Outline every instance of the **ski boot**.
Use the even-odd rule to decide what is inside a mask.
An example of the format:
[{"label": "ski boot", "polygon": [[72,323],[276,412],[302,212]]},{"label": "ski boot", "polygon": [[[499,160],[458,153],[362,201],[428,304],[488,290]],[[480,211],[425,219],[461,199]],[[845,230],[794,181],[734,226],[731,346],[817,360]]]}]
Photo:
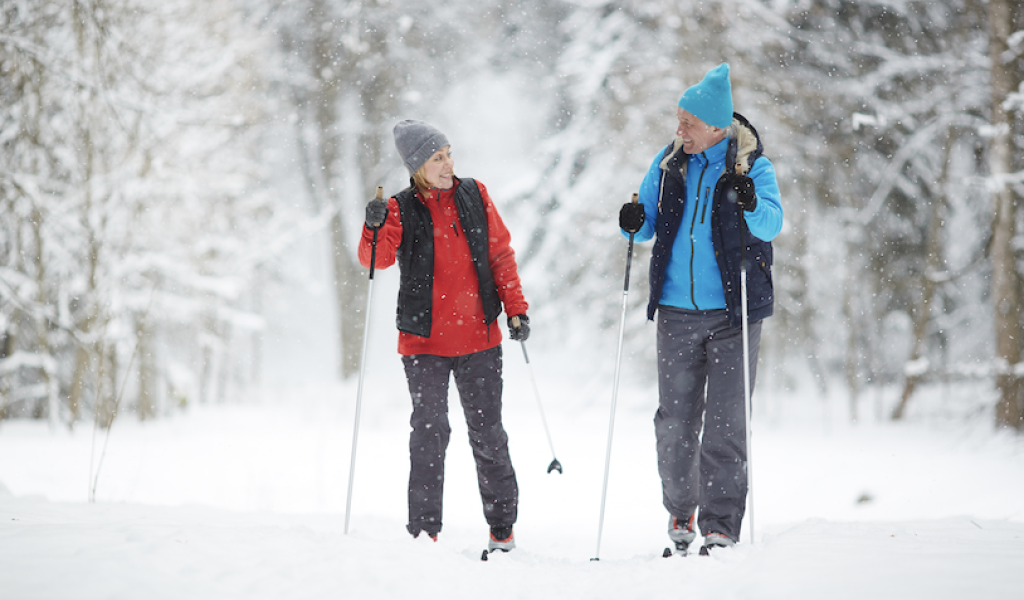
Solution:
[{"label": "ski boot", "polygon": [[481,560],[486,561],[489,554],[498,551],[507,552],[516,547],[514,537],[512,526],[496,526],[491,527],[487,550],[482,553]]},{"label": "ski boot", "polygon": [[710,533],[705,536],[704,543],[699,552],[700,556],[709,556],[713,550],[716,550],[722,548],[730,548],[735,546],[735,542],[725,535],[716,533]]},{"label": "ski boot", "polygon": [[692,543],[696,536],[693,528],[694,520],[694,516],[692,516],[685,522],[673,516],[670,516],[668,527],[668,534],[674,545],[674,550],[671,548],[665,548],[663,556],[668,557],[674,554],[681,556],[686,556],[688,552],[688,547]]}]

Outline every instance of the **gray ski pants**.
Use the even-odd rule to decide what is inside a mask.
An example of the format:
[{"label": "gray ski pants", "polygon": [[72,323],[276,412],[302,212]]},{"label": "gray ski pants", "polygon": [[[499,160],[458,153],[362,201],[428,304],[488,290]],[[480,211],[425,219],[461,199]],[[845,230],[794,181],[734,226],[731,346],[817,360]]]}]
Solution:
[{"label": "gray ski pants", "polygon": [[403,362],[413,405],[410,437],[409,522],[406,529],[415,536],[421,531],[433,536],[442,529],[442,504],[445,456],[450,436],[447,399],[450,376],[454,376],[467,424],[470,443],[476,464],[479,490],[487,523],[491,526],[511,526],[517,519],[518,488],[508,449],[508,438],[502,424],[502,347],[497,347],[469,355],[454,357],[427,355],[403,356]]},{"label": "gray ski pants", "polygon": [[[659,389],[659,407],[654,420],[664,505],[670,514],[685,522],[697,510],[697,524],[704,535],[714,532],[738,541],[746,504],[747,485],[746,466],[746,419],[744,403],[742,329],[729,327],[726,310],[694,311],[659,305],[657,341]],[[751,383],[753,389],[762,326],[759,322],[748,323]]]}]

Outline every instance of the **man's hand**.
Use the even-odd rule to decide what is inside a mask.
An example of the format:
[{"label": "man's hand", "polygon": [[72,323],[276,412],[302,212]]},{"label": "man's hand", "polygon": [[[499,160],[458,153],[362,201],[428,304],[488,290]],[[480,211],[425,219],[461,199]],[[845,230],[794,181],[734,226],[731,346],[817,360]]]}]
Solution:
[{"label": "man's hand", "polygon": [[619,217],[619,222],[620,228],[628,233],[636,233],[643,226],[645,219],[645,209],[643,204],[630,202],[623,205],[620,210]]},{"label": "man's hand", "polygon": [[757,198],[755,193],[754,184],[751,178],[744,175],[740,175],[733,173],[722,175],[722,181],[726,194],[726,198],[731,201],[735,202],[743,209],[748,212],[755,211],[757,204]]}]

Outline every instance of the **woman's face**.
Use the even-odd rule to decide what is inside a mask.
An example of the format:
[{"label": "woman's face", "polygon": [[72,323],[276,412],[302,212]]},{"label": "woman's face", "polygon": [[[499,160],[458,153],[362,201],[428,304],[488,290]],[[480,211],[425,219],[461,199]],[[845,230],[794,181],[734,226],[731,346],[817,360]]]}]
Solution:
[{"label": "woman's face", "polygon": [[453,176],[454,160],[450,151],[450,146],[444,146],[432,155],[423,166],[425,179],[431,188],[450,189],[453,185]]}]

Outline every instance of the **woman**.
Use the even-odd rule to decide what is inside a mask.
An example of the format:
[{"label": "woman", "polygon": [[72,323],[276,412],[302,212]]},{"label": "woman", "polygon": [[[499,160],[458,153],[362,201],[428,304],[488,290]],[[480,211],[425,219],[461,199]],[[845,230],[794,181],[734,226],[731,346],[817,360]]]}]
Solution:
[{"label": "woman", "polygon": [[525,341],[529,334],[529,320],[509,234],[484,186],[471,179],[459,179],[453,175],[454,162],[446,135],[422,121],[406,120],[397,124],[394,130],[396,148],[412,178],[411,186],[387,201],[373,200],[366,206],[366,220],[359,249],[360,264],[369,268],[373,239],[376,232],[376,268],[384,269],[398,262],[401,274],[398,301],[399,353],[402,357],[413,405],[410,438],[409,522],[406,529],[416,538],[422,531],[435,540],[442,527],[442,499],[445,451],[451,434],[446,411],[449,379],[453,373],[467,422],[485,516],[490,529],[489,551],[515,548],[512,527],[517,518],[518,488],[501,419],[502,373],[501,329],[496,321],[504,306],[512,339]]}]

